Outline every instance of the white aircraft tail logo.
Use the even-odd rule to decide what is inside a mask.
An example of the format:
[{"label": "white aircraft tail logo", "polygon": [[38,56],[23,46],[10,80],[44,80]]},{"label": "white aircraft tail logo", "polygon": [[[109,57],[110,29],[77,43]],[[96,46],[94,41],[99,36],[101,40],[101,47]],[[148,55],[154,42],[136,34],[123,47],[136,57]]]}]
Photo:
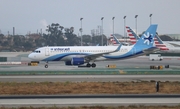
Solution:
[{"label": "white aircraft tail logo", "polygon": [[143,34],[145,38],[141,38],[146,41],[143,42],[148,44],[147,45],[151,44],[149,43],[154,43],[152,42],[152,38],[153,34],[149,34],[149,32],[146,33],[148,34]]}]

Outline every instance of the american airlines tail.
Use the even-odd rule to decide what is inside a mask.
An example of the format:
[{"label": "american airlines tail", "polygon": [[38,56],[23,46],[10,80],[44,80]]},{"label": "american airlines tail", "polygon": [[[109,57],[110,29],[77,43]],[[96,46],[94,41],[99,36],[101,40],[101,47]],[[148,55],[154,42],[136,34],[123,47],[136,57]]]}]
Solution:
[{"label": "american airlines tail", "polygon": [[126,26],[127,35],[129,36],[131,44],[135,44],[139,38],[135,33],[130,27]]},{"label": "american airlines tail", "polygon": [[167,48],[165,44],[163,42],[159,37],[159,36],[156,35],[154,40],[155,42],[156,47],[159,48],[159,49],[164,51],[165,50],[169,50],[169,48]]}]

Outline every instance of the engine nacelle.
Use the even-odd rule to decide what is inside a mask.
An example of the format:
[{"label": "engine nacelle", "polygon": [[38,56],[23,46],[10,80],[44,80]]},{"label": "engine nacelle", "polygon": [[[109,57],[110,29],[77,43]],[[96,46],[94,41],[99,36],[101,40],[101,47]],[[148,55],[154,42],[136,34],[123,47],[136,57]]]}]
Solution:
[{"label": "engine nacelle", "polygon": [[71,62],[72,61],[67,61],[66,60],[65,65],[72,65]]},{"label": "engine nacelle", "polygon": [[66,61],[65,64],[68,65],[80,65],[84,64],[84,58],[80,57],[74,57],[74,59],[73,57],[71,61]]},{"label": "engine nacelle", "polygon": [[72,58],[72,62],[71,60],[72,65],[80,65],[84,64],[84,58],[78,57]]}]

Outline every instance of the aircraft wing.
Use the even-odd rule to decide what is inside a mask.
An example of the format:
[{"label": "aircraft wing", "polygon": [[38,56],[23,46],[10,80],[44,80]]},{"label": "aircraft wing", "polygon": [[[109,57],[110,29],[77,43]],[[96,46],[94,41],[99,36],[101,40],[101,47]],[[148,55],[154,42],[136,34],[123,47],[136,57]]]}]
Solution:
[{"label": "aircraft wing", "polygon": [[103,54],[107,54],[119,51],[122,45],[120,44],[117,48],[116,50],[108,52],[106,52],[95,54],[88,55],[84,57],[86,61],[94,60],[95,59],[99,57],[105,55]]}]

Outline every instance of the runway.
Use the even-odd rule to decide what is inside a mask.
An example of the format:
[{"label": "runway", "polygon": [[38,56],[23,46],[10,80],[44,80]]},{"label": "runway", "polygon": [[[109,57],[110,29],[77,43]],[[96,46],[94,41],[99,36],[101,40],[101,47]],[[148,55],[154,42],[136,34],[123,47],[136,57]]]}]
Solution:
[{"label": "runway", "polygon": [[144,81],[162,81],[160,82],[167,81],[180,81],[180,75],[29,75],[25,76],[0,76],[0,82],[47,82],[45,81],[54,82],[68,82],[66,81],[73,82],[80,82],[84,81],[89,82],[110,82],[108,81],[115,82],[117,81],[122,82],[128,82],[133,81],[137,82]]},{"label": "runway", "polygon": [[180,61],[179,57],[163,57],[165,58],[161,61],[150,61],[148,56],[142,56],[138,57],[129,59],[121,60],[103,61],[99,62],[95,62],[97,66],[96,68],[79,68],[76,66],[66,66],[64,62],[61,61],[51,62],[48,63],[49,67],[48,68],[44,68],[45,62],[39,62],[41,63],[37,66],[29,66],[26,64],[28,63],[23,61],[28,59],[21,60],[25,64],[19,65],[0,65],[0,71],[58,71],[75,70],[80,70],[84,69],[87,70],[105,69],[103,70],[107,69],[106,65],[112,65],[110,64],[116,65],[118,69],[128,68],[138,70],[137,68],[149,69],[151,65],[164,65],[162,66],[168,65],[170,66],[170,70],[176,69],[180,69]]},{"label": "runway", "polygon": [[95,106],[99,105],[108,106],[114,106],[125,105],[123,106],[132,105],[147,105],[145,106],[154,105],[164,105],[168,106],[177,105],[180,103],[180,95],[165,95],[157,94],[147,95],[143,94],[141,95],[132,94],[128,95],[53,95],[47,96],[43,95],[37,96],[0,96],[0,106],[11,107],[34,106],[32,107],[49,106],[61,106],[59,107],[66,106]]},{"label": "runway", "polygon": [[[100,70],[102,71],[106,71],[110,70],[118,72],[122,69],[130,69],[135,71],[136,70],[141,69],[150,70],[149,67],[151,65],[165,65],[169,64],[171,68],[160,70],[162,71],[162,75],[89,75],[91,74],[83,75],[34,75],[25,75],[20,76],[16,75],[6,76],[0,76],[0,82],[42,82],[46,81],[57,82],[67,82],[65,81],[78,82],[85,81],[90,82],[94,81],[98,82],[119,81],[123,82],[126,81],[152,81],[150,80],[159,81],[180,81],[180,75],[163,75],[163,71],[168,71],[179,70],[180,72],[180,61],[178,57],[170,57],[172,58],[167,57],[162,61],[149,61],[147,56],[143,56],[139,57],[125,60],[111,61],[97,62],[97,68],[79,68],[76,66],[66,66],[65,67],[64,62],[49,62],[49,68],[44,68],[44,62],[40,62],[39,66],[29,66],[25,65],[19,66],[7,66],[9,65],[4,66],[0,66],[0,71],[25,71],[23,72],[30,71],[35,71],[33,72],[40,71],[93,71],[95,72]],[[108,64],[114,64],[118,67],[116,69],[112,69],[106,68],[107,63]]]}]

